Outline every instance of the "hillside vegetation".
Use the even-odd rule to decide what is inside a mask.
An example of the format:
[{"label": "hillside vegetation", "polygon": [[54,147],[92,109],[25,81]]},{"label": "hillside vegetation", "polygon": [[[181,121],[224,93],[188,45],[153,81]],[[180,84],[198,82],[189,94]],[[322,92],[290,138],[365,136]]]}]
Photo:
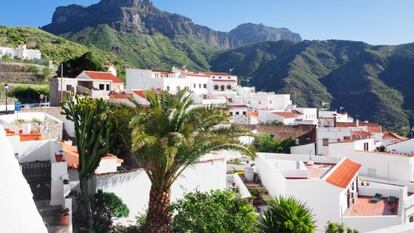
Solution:
[{"label": "hillside vegetation", "polygon": [[51,60],[55,65],[59,64],[63,61],[80,56],[87,52],[91,52],[104,59],[109,63],[120,65],[124,64],[123,60],[111,53],[102,51],[94,46],[86,46],[49,33],[39,29],[27,27],[10,27],[0,26],[0,46],[9,47],[16,47],[21,44],[27,44],[28,48],[35,49],[39,49],[42,53],[42,58],[46,60]]},{"label": "hillside vegetation", "polygon": [[260,43],[220,53],[211,60],[212,69],[218,71],[224,71],[234,67],[234,73],[239,75],[258,90],[273,91],[280,93],[291,93],[294,100],[299,106],[322,107],[322,103],[327,102],[334,109],[342,106],[356,117],[360,119],[374,121],[382,124],[388,129],[403,133],[407,133],[414,122],[414,78],[412,74],[414,70],[414,44],[409,44],[397,46],[373,46],[360,42],[329,40],[331,41],[305,41],[298,43],[285,41]]}]

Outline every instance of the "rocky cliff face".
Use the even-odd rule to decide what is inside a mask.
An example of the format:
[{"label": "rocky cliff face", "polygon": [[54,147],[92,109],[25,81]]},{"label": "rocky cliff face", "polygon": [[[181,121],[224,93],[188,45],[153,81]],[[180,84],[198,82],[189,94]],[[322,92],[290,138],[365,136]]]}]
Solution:
[{"label": "rocky cliff face", "polygon": [[152,4],[150,0],[102,0],[101,2],[87,7],[76,5],[71,5],[63,7],[58,7],[54,13],[52,23],[43,27],[43,29],[52,33],[60,35],[67,33],[77,32],[86,27],[93,27],[102,24],[106,24],[120,32],[140,34],[149,34],[160,33],[170,38],[176,38],[183,35],[194,37],[207,44],[220,49],[234,48],[243,45],[268,40],[277,40],[286,39],[296,41],[301,41],[300,37],[286,29],[269,28],[262,25],[250,24],[246,24],[239,27],[229,33],[216,31],[204,26],[194,24],[191,19],[177,14],[173,14],[159,10]]}]

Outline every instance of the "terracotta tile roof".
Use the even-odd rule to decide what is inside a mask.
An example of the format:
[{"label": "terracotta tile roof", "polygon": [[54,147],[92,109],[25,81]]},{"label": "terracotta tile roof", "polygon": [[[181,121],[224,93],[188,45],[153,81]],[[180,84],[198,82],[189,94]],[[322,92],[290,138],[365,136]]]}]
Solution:
[{"label": "terracotta tile roof", "polygon": [[248,113],[249,116],[252,117],[258,117],[258,112],[255,111],[253,112]]},{"label": "terracotta tile roof", "polygon": [[332,172],[326,180],[329,183],[338,187],[345,188],[348,186],[355,176],[359,171],[361,167],[361,165],[352,161],[352,160],[348,159],[344,159],[340,164],[334,167],[335,170]]},{"label": "terracotta tile roof", "polygon": [[235,76],[235,75],[225,72],[205,72],[205,74],[210,75],[214,75],[221,76],[219,75],[226,76]]},{"label": "terracotta tile roof", "polygon": [[392,132],[386,131],[384,132],[383,133],[383,139],[395,139],[403,141],[407,140],[408,138],[405,137]]},{"label": "terracotta tile roof", "polygon": [[98,80],[105,80],[112,81],[114,83],[125,83],[117,77],[113,75],[113,74],[109,72],[105,72],[89,71],[84,71],[84,73],[90,77],[90,78]]},{"label": "terracotta tile roof", "polygon": [[209,77],[209,75],[202,73],[185,72],[184,72],[181,74],[183,75],[197,77]]},{"label": "terracotta tile roof", "polygon": [[298,139],[300,145],[312,143],[316,142],[316,125],[262,125],[258,125],[243,125],[242,127],[249,130],[256,130],[260,134],[264,133],[273,135],[274,139],[281,140],[285,140],[289,138]]},{"label": "terracotta tile roof", "polygon": [[[366,122],[359,122],[359,126],[367,126],[369,132],[374,133],[378,133],[382,132],[382,128],[379,124]],[[349,127],[357,127],[357,123],[355,122],[336,122],[336,127],[346,128]]]},{"label": "terracotta tile roof", "polygon": [[280,116],[284,118],[295,118],[299,115],[297,113],[291,112],[272,112],[272,114]]},{"label": "terracotta tile roof", "polygon": [[147,98],[145,96],[145,91],[143,90],[135,90],[132,92],[139,96],[143,98]]},{"label": "terracotta tile roof", "polygon": [[113,93],[115,94],[110,94],[109,97],[111,99],[128,99],[132,97],[132,95],[128,94],[119,94]]}]

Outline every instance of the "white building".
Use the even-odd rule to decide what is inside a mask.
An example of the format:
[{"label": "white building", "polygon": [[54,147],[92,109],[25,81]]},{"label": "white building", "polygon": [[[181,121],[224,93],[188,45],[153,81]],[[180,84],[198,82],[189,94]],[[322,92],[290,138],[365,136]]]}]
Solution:
[{"label": "white building", "polygon": [[109,94],[112,92],[122,92],[124,89],[124,82],[109,72],[84,71],[75,78],[54,78],[49,80],[50,92],[50,102],[52,106],[56,106],[60,104],[62,94],[64,96],[68,93],[77,94],[81,94],[89,96],[93,98],[100,98],[109,99]]},{"label": "white building", "polygon": [[4,47],[0,47],[0,58],[6,55],[10,56],[12,58],[26,59],[27,60],[41,59],[41,52],[38,50],[31,49],[27,49],[27,47],[24,43],[16,48]]},{"label": "white building", "polygon": [[[343,222],[347,227],[351,227],[363,232],[401,224],[407,222],[405,206],[413,201],[407,195],[407,187],[371,182],[369,186],[359,180],[358,175],[361,165],[348,158],[344,158],[334,165],[324,162],[324,158],[312,157],[305,155],[295,155],[291,154],[287,155],[264,153],[259,153],[255,161],[257,171],[260,176],[262,182],[272,196],[282,195],[287,197],[292,196],[304,203],[310,208],[315,216],[317,226],[316,232],[324,232],[324,228],[328,221],[337,222]],[[375,194],[380,194],[383,196],[374,204],[369,204]],[[390,196],[396,199],[393,203],[389,204],[387,200]]]},{"label": "white building", "polygon": [[337,121],[335,122],[342,122],[346,123],[346,122],[350,123],[354,122],[354,120],[353,118],[349,116],[349,114],[345,112],[339,113],[336,111],[319,110],[318,113],[318,118],[333,118]]},{"label": "white building", "polygon": [[174,68],[170,71],[134,69],[126,69],[126,88],[132,90],[139,90],[158,89],[168,91],[173,94],[180,90],[187,89],[196,95],[206,98],[215,95],[226,95],[231,94],[234,92],[237,85],[237,76],[227,73],[208,72],[198,73]]}]

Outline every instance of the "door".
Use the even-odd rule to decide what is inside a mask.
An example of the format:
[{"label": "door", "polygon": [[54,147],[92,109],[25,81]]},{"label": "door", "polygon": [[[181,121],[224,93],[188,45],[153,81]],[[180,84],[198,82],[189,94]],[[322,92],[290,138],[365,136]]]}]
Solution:
[{"label": "door", "polygon": [[50,161],[38,161],[32,162],[22,164],[22,172],[25,178],[29,184],[33,194],[33,198],[35,201],[42,200],[50,200],[51,184],[51,166]]}]

